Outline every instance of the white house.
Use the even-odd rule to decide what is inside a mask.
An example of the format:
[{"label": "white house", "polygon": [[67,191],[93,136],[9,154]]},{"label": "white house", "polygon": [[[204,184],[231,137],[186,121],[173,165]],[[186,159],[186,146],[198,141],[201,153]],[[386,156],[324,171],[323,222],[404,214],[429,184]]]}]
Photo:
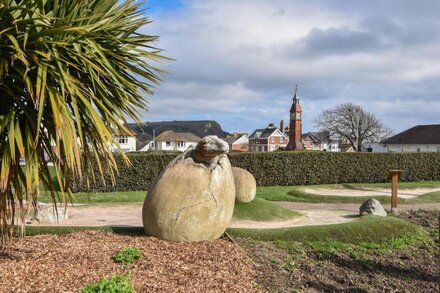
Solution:
[{"label": "white house", "polygon": [[302,141],[305,149],[308,150],[315,150],[333,152],[340,152],[341,150],[339,147],[339,143],[336,141],[332,141],[330,137],[330,133],[326,131],[321,131],[323,132],[310,132],[303,134],[302,135]]},{"label": "white house", "polygon": [[136,136],[134,135],[120,135],[118,136],[114,136],[113,139],[114,143],[110,146],[113,152],[118,152],[120,151],[118,147],[117,146],[118,143],[122,152],[131,152],[136,151]]},{"label": "white house", "polygon": [[440,152],[440,124],[436,124],[434,125],[419,125],[402,132],[379,143],[375,144],[367,144],[365,147],[367,151],[376,152]]},{"label": "white house", "polygon": [[171,130],[162,133],[155,138],[156,141],[150,142],[149,150],[175,151],[179,151],[183,152],[190,146],[196,146],[201,139],[201,138],[191,133],[177,133]]},{"label": "white house", "polygon": [[249,150],[249,143],[248,134],[235,133],[232,135],[227,137],[225,140],[228,144],[231,151],[244,152],[250,151]]}]

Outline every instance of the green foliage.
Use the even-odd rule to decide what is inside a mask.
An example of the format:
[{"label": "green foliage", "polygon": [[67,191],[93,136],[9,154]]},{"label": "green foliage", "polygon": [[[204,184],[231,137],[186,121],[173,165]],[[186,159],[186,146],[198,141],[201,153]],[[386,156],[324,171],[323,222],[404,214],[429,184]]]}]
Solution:
[{"label": "green foliage", "polygon": [[289,272],[293,272],[296,268],[296,263],[294,259],[290,259],[292,260],[289,260],[289,262],[285,264],[284,268]]},{"label": "green foliage", "polygon": [[87,285],[86,287],[81,290],[81,293],[133,293],[135,292],[131,284],[131,280],[132,274],[129,273],[125,274],[114,275],[109,278],[104,278],[96,283]]},{"label": "green foliage", "polygon": [[233,165],[247,170],[253,174],[259,186],[291,185],[306,185],[340,183],[354,183],[361,182],[366,183],[385,182],[390,169],[396,169],[404,170],[401,181],[407,181],[440,180],[440,173],[438,167],[440,163],[440,153],[340,153],[318,152],[276,152],[272,153],[260,153],[230,154],[230,160]]},{"label": "green foliage", "polygon": [[119,263],[130,264],[136,261],[140,258],[141,254],[139,248],[135,247],[129,247],[117,252],[113,255],[113,259],[114,261]]},{"label": "green foliage", "polygon": [[[125,191],[135,191],[148,190],[156,177],[177,155],[177,153],[150,152],[148,153],[128,153],[127,156],[131,163],[130,165],[125,165],[123,159],[120,155],[115,155],[116,164],[118,165],[118,173],[115,177],[114,186],[111,182],[111,175],[107,173],[104,177],[104,181],[97,176],[97,180],[94,182],[90,182],[90,188],[85,184],[86,180],[84,178],[81,185],[77,178],[72,185],[73,192],[84,192],[90,190],[102,192]],[[95,168],[95,174],[99,174],[97,168]]]},{"label": "green foliage", "polygon": [[[142,34],[140,29],[151,23],[141,10],[142,2],[130,0],[1,0],[0,5],[0,193],[0,228],[2,243],[11,236],[17,211],[24,211],[23,201],[32,202],[37,198],[42,184],[50,193],[54,201],[65,199],[64,191],[70,194],[70,174],[91,179],[105,170],[111,174],[118,168],[109,147],[115,135],[126,135],[132,132],[124,124],[128,118],[140,123],[140,112],[148,109],[147,99],[152,93],[152,87],[158,84],[164,72],[152,64],[167,59],[160,55],[160,50],[152,46],[158,37]],[[54,174],[49,170],[48,161],[54,162]],[[94,166],[98,169],[96,174],[88,173]],[[19,164],[21,159],[25,159],[26,165]],[[57,189],[61,191],[61,197],[56,194]]]},{"label": "green foliage", "polygon": [[[250,153],[230,154],[231,165],[246,169],[253,174],[259,186],[290,186],[343,183],[372,183],[385,182],[389,169],[400,169],[404,171],[401,181],[425,181],[440,180],[440,173],[438,167],[440,163],[440,153],[340,153],[318,152],[274,152],[270,153]],[[116,156],[116,160],[119,167],[119,173],[116,177],[114,187],[111,183],[110,176],[106,177],[106,186],[99,180],[90,186],[90,190],[101,191],[115,191],[148,190],[155,178],[177,154],[136,153],[127,155],[132,162],[132,166],[124,166],[120,157]],[[77,183],[73,188],[76,192],[88,190],[85,184],[81,185]]]}]

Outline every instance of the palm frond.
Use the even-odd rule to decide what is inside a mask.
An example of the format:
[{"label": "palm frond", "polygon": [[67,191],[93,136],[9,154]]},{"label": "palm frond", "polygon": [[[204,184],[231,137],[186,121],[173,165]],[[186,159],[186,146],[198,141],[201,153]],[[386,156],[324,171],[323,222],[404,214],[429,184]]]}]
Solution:
[{"label": "palm frond", "polygon": [[[160,82],[160,77],[164,72],[152,64],[167,60],[152,44],[158,37],[139,33],[141,27],[150,23],[140,10],[140,2],[132,0],[0,0],[0,226],[3,246],[11,238],[17,212],[21,216],[37,198],[41,184],[51,192],[55,204],[70,194],[69,185],[70,176],[93,174],[86,169],[96,164],[102,173],[116,171],[117,167],[111,152],[112,137],[116,134],[127,134],[131,132],[125,126],[125,116],[140,122],[140,111],[147,110],[147,98],[152,92],[152,87]],[[53,162],[56,177],[60,185],[60,194],[56,193],[54,180],[49,169],[48,162]],[[20,159],[25,159],[25,165],[20,165]],[[86,180],[96,180],[91,175]]]}]

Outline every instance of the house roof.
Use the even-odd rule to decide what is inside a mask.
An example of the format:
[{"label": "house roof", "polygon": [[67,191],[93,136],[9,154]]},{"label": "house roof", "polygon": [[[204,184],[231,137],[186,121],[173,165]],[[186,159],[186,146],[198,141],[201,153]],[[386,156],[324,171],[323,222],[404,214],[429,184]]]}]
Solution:
[{"label": "house roof", "polygon": [[435,124],[433,125],[418,125],[400,133],[381,142],[383,144],[440,144],[440,124]]},{"label": "house roof", "polygon": [[321,131],[323,132],[309,132],[302,135],[302,139],[304,139],[308,136],[314,143],[326,143],[330,142],[330,133],[326,131]]},{"label": "house roof", "polygon": [[265,139],[270,137],[274,132],[279,131],[281,134],[281,131],[276,127],[268,127],[264,129],[257,129],[247,138],[252,139],[257,139],[255,138],[261,139]]},{"label": "house roof", "polygon": [[150,140],[145,141],[141,141],[137,139],[136,142],[136,150],[140,150],[144,147],[150,143]]},{"label": "house roof", "polygon": [[171,130],[162,133],[158,136],[157,136],[155,140],[158,141],[178,141],[193,142],[197,142],[201,140],[201,138],[191,133],[177,133]]}]

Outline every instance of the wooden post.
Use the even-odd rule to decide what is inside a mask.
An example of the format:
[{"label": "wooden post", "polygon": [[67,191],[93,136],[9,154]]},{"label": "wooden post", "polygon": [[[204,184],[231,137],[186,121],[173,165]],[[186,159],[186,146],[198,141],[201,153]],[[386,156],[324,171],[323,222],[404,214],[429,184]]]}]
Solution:
[{"label": "wooden post", "polygon": [[398,189],[398,184],[399,178],[402,174],[402,170],[390,170],[388,175],[387,180],[391,180],[392,183],[391,188],[391,212],[396,212],[397,210]]}]

